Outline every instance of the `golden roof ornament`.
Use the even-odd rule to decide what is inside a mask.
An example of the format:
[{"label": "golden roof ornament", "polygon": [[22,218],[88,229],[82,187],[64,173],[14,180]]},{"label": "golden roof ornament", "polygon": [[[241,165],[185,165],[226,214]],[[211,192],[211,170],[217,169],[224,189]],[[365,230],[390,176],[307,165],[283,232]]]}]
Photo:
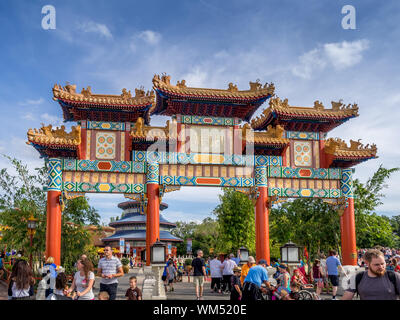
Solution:
[{"label": "golden roof ornament", "polygon": [[237,85],[234,85],[232,82],[228,84],[228,88],[227,90],[231,92],[237,92],[238,90]]},{"label": "golden roof ornament", "polygon": [[348,156],[375,156],[377,152],[377,148],[376,144],[372,144],[371,147],[368,143],[365,147],[360,141],[362,139],[356,140],[350,140],[350,146],[343,140],[339,138],[330,138],[325,141],[325,152],[329,154]]},{"label": "golden roof ornament", "polygon": [[29,129],[27,134],[29,142],[34,142],[47,144],[70,145],[79,145],[81,142],[81,129],[80,125],[71,127],[72,131],[68,134],[65,130],[65,126],[63,125],[59,128],[53,129],[51,124],[46,127],[43,123],[42,126],[39,130],[35,129]]}]

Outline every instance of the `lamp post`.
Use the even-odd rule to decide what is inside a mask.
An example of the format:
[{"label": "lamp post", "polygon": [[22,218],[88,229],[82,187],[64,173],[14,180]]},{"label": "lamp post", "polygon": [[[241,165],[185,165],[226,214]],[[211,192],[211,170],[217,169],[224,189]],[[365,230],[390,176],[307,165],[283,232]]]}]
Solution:
[{"label": "lamp post", "polygon": [[247,248],[243,246],[239,248],[239,251],[240,263],[243,264],[247,262],[249,257],[249,252]]},{"label": "lamp post", "polygon": [[161,282],[161,278],[163,270],[166,260],[166,245],[160,242],[158,238],[157,238],[156,242],[151,245],[150,250],[150,256],[151,257],[147,256],[151,263],[152,272],[155,276],[156,281],[152,299],[165,300],[166,298],[165,289],[163,283]]},{"label": "lamp post", "polygon": [[33,268],[32,263],[32,251],[33,241],[33,237],[36,231],[37,225],[37,219],[34,218],[32,213],[30,217],[28,220],[27,229],[28,227],[28,233],[30,237],[30,245],[31,249],[30,256],[30,267]]},{"label": "lamp post", "polygon": [[285,246],[280,247],[281,257],[281,262],[284,263],[289,263],[298,264],[300,261],[300,253],[301,247],[298,246],[294,243],[289,240],[289,242],[284,245]]},{"label": "lamp post", "polygon": [[151,246],[151,250],[150,255],[151,264],[160,264],[164,265],[164,264],[166,260],[166,246],[157,239],[157,241]]}]

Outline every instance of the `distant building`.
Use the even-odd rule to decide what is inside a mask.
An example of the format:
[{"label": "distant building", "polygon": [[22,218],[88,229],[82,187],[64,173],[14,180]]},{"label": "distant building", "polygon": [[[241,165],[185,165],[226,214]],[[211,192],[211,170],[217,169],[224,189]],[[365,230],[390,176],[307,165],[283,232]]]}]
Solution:
[{"label": "distant building", "polygon": [[[130,246],[129,252],[124,252],[130,255],[136,256],[137,260],[144,260],[144,251],[146,248],[146,215],[141,212],[140,201],[127,201],[119,204],[118,207],[123,210],[122,218],[113,222],[109,223],[110,227],[115,228],[115,233],[102,239],[103,245],[110,245],[111,247],[119,249],[119,242],[120,238],[124,238],[125,242],[125,249],[128,243]],[[176,224],[169,222],[160,214],[160,238],[159,240],[167,245],[167,255],[176,256],[176,243],[184,241],[181,239],[176,237],[171,234],[172,229],[176,228]],[[165,203],[160,203],[160,211],[165,210],[169,206]],[[172,251],[168,252],[168,246],[169,246]]]}]

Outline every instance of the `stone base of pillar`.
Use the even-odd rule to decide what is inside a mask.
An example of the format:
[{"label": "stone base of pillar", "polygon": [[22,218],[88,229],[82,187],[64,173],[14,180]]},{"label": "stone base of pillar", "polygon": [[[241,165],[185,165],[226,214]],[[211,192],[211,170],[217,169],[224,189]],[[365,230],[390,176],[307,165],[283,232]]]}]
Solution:
[{"label": "stone base of pillar", "polygon": [[358,266],[348,265],[344,265],[343,268],[346,274],[345,275],[341,269],[339,272],[339,284],[337,294],[339,295],[343,295],[344,291],[348,288],[348,281],[351,276],[357,273],[365,271],[365,268],[362,268]]},{"label": "stone base of pillar", "polygon": [[164,268],[164,265],[153,265],[151,266],[152,270],[152,274],[154,275],[155,279],[155,284],[154,286],[152,300],[165,300],[167,299],[164,285],[162,280],[162,276]]}]

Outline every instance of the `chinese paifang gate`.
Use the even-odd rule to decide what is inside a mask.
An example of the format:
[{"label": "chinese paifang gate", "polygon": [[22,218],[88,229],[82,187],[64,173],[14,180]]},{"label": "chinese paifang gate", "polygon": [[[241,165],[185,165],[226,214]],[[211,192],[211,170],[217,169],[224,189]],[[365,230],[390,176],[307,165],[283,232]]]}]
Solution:
[{"label": "chinese paifang gate", "polygon": [[[274,95],[275,85],[250,82],[250,89],[241,91],[231,82],[226,90],[187,87],[184,79],[173,86],[168,75],[153,77],[153,90],[146,92],[142,89],[135,89],[135,95],[123,88],[121,95],[108,95],[92,94],[90,86],[77,93],[75,85],[53,86],[53,98],[62,108],[64,120],[77,122],[69,134],[64,127],[54,128],[50,125],[28,131],[28,141],[48,162],[46,255],[55,257],[56,264],[60,264],[61,236],[61,217],[64,201],[88,193],[120,193],[132,200],[141,201],[146,213],[146,251],[150,253],[150,246],[160,238],[159,205],[165,192],[176,191],[182,186],[230,187],[247,194],[255,204],[256,234],[256,257],[269,260],[269,210],[272,204],[291,198],[321,198],[336,207],[340,218],[343,265],[356,265],[356,238],[352,182],[353,166],[376,157],[377,145],[365,146],[358,141],[351,140],[349,145],[341,139],[326,138],[329,131],[358,115],[358,105],[332,101],[332,107],[328,109],[319,101],[315,101],[313,107],[292,106]],[[171,116],[165,127],[150,126],[151,115]],[[268,100],[269,105],[257,118],[252,119],[254,112]]]}]

